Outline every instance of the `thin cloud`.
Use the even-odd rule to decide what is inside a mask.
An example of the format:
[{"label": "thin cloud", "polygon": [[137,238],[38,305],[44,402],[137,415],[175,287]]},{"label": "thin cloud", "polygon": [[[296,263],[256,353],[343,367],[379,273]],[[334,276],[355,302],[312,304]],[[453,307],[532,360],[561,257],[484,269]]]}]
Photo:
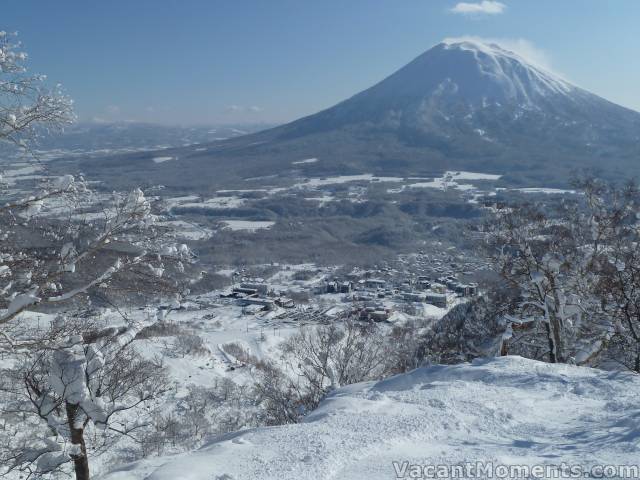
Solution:
[{"label": "thin cloud", "polygon": [[110,114],[111,115],[119,115],[121,111],[120,107],[117,105],[108,105],[105,109],[106,113]]},{"label": "thin cloud", "polygon": [[496,15],[504,13],[506,5],[498,1],[485,0],[475,3],[461,2],[452,7],[450,11],[453,13],[467,15]]},{"label": "thin cloud", "polygon": [[253,106],[229,105],[223,111],[228,114],[247,113],[258,113],[264,111],[261,107],[253,105]]},{"label": "thin cloud", "polygon": [[466,41],[487,44],[496,44],[504,49],[515,53],[534,65],[542,69],[553,73],[565,79],[565,76],[556,70],[552,65],[551,56],[545,51],[538,47],[529,40],[522,38],[491,38],[465,35],[467,36],[453,37],[447,38],[442,41],[445,43],[456,43]]}]

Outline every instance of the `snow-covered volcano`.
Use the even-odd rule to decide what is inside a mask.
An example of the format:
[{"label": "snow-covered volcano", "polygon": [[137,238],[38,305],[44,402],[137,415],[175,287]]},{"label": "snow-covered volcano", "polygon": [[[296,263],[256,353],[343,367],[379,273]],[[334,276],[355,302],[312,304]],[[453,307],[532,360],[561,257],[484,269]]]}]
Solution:
[{"label": "snow-covered volcano", "polygon": [[428,111],[434,101],[442,100],[454,103],[465,103],[469,106],[480,109],[493,105],[517,105],[523,108],[541,109],[548,99],[561,95],[571,98],[579,93],[579,89],[556,75],[537,66],[515,53],[505,49],[494,43],[483,43],[467,40],[441,42],[382,82],[362,94],[358,100],[388,102],[384,108],[392,107],[399,101],[411,99],[420,110]]},{"label": "snow-covered volcano", "polygon": [[559,76],[538,66],[519,55],[496,44],[469,40],[452,40],[438,44],[378,84],[331,108],[283,127],[293,135],[358,125],[385,131],[394,131],[401,135],[433,137],[440,136],[442,141],[461,141],[461,135],[482,137],[485,141],[503,143],[517,143],[515,135],[525,124],[531,137],[543,131],[573,131],[584,145],[604,140],[615,134],[613,127],[625,131],[634,126],[637,141],[640,114],[613,104],[570,83]]},{"label": "snow-covered volcano", "polygon": [[[160,173],[175,169],[178,176],[171,174],[158,179],[161,183],[181,181],[194,185],[204,181],[207,169],[215,168],[215,179],[226,184],[239,178],[285,174],[295,167],[311,174],[373,173],[377,175],[415,175],[457,170],[503,174],[505,181],[549,186],[566,182],[574,171],[599,168],[605,176],[623,178],[640,175],[640,113],[612,103],[575,85],[515,53],[496,44],[470,40],[449,40],[436,45],[376,85],[326,110],[270,130],[210,145],[206,150],[175,152],[183,160],[180,167],[168,163],[158,167]],[[307,164],[292,163],[304,158],[319,158],[318,162]],[[189,176],[190,164],[197,173]]]},{"label": "snow-covered volcano", "polygon": [[449,40],[438,44],[392,75],[354,99],[383,100],[391,100],[403,98],[424,99],[431,97],[441,97],[449,94],[457,100],[485,106],[494,102],[512,103],[535,108],[538,101],[557,94],[570,95],[578,89],[558,76],[531,63],[521,56],[494,43],[484,43],[468,40],[453,41]]},{"label": "snow-covered volcano", "polygon": [[[453,39],[441,43],[419,59],[427,62],[427,68],[434,68],[429,62],[444,61],[439,67],[440,75],[447,74],[447,80],[456,79],[459,94],[469,101],[485,103],[492,101],[516,102],[524,106],[536,107],[539,101],[557,94],[564,94],[570,96],[578,91],[576,87],[555,74],[517,54],[494,43],[486,43],[464,39],[459,40]],[[441,58],[429,60],[437,55]],[[455,70],[461,67],[462,71]]]}]

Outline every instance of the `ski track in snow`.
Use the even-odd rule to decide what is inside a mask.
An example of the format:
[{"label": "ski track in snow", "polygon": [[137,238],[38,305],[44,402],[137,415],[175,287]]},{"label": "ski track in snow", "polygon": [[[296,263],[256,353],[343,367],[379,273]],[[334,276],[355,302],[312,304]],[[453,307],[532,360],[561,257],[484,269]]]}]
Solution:
[{"label": "ski track in snow", "polygon": [[459,464],[465,462],[492,461],[496,464],[559,464],[563,462],[589,467],[600,464],[636,464],[640,435],[640,410],[636,399],[640,390],[640,378],[629,374],[562,365],[552,365],[515,357],[502,357],[463,365],[426,367],[382,381],[348,386],[331,395],[302,424],[247,430],[213,439],[199,451],[167,458],[146,460],[117,470],[106,476],[104,480],[203,480],[207,479],[316,480],[324,479],[377,480],[396,478],[392,462],[405,460],[412,464]]}]

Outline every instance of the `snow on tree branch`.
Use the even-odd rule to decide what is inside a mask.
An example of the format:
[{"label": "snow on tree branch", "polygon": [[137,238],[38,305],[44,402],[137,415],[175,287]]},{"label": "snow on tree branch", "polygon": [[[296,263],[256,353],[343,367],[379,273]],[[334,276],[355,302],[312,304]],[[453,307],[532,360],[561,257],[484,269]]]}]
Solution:
[{"label": "snow on tree branch", "polygon": [[16,35],[0,30],[0,141],[10,142],[23,149],[28,149],[35,132],[36,127],[48,129],[58,129],[74,121],[73,106],[72,100],[63,93],[60,85],[50,88],[45,87],[46,76],[28,74],[25,64],[28,57],[26,53],[21,50],[21,44],[15,40]]}]

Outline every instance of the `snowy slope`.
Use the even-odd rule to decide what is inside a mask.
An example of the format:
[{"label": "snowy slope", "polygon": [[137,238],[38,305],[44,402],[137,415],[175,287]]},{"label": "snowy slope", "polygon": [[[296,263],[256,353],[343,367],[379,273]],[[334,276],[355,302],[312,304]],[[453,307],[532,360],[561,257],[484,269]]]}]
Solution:
[{"label": "snowy slope", "polygon": [[384,126],[391,131],[409,127],[433,133],[445,128],[447,134],[454,133],[446,129],[447,125],[479,127],[491,139],[491,134],[497,134],[493,121],[521,123],[528,114],[535,113],[544,116],[536,121],[583,123],[585,128],[591,124],[601,122],[597,115],[612,112],[628,121],[634,119],[637,127],[638,116],[570,83],[556,74],[546,70],[519,55],[496,44],[465,39],[445,41],[433,47],[379,83],[332,108],[290,124],[290,130],[302,132],[315,131],[362,123]]},{"label": "snowy slope", "polygon": [[396,478],[392,461],[407,461],[413,464],[454,464],[465,462],[490,461],[500,464],[575,464],[585,466],[637,463],[640,444],[640,410],[637,400],[640,390],[640,378],[629,374],[541,363],[516,357],[505,357],[464,365],[422,368],[381,382],[361,384],[341,389],[330,397],[302,424],[251,430],[218,438],[194,453],[168,458],[152,459],[125,467],[106,476],[107,480],[205,480],[220,479],[302,480],[336,479],[371,480]]},{"label": "snowy slope", "polygon": [[450,39],[438,44],[386,79],[359,95],[371,101],[374,97],[380,100],[386,98],[396,100],[410,97],[427,99],[449,93],[458,101],[463,100],[485,107],[492,102],[515,102],[523,106],[538,107],[537,103],[541,98],[559,95],[570,97],[578,93],[579,89],[557,75],[538,66],[523,57],[496,44],[464,39]]}]

